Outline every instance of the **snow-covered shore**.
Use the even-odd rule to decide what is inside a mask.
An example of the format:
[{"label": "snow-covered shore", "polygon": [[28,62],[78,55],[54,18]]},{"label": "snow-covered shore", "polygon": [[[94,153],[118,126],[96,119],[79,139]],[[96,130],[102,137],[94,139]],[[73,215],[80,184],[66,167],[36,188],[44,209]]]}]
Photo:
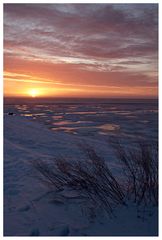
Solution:
[{"label": "snow-covered shore", "polygon": [[43,186],[36,176],[37,174],[32,165],[31,161],[38,159],[51,162],[54,157],[63,157],[69,159],[77,159],[82,157],[82,153],[78,146],[81,143],[87,143],[96,148],[102,154],[113,161],[112,150],[107,148],[107,143],[100,141],[102,140],[89,139],[86,137],[81,137],[64,133],[55,133],[49,130],[43,125],[29,120],[24,117],[16,116],[10,116],[6,115],[4,118],[4,235],[9,236],[58,236],[63,235],[82,236],[86,235],[91,236],[137,236],[141,235],[150,236],[157,235],[157,214],[155,210],[152,215],[145,219],[137,217],[136,207],[132,205],[127,207],[119,207],[115,212],[115,217],[111,218],[100,215],[91,222],[80,210],[80,206],[76,201],[77,196],[69,193],[69,200],[62,198],[64,197],[54,195]]}]

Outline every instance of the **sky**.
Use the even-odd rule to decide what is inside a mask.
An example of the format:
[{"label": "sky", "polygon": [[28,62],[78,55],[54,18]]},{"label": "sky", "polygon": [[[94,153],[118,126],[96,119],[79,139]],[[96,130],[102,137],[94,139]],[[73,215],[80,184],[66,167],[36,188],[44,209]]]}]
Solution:
[{"label": "sky", "polygon": [[4,96],[55,97],[89,97],[110,98],[115,97],[120,98],[157,98],[158,92],[158,4],[80,4],[4,4]]}]

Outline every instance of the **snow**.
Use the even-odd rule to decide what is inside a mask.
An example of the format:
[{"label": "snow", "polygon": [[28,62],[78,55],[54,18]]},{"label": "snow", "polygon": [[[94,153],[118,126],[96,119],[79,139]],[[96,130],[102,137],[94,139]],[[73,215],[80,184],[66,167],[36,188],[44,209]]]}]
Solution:
[{"label": "snow", "polygon": [[38,178],[38,174],[30,162],[39,159],[50,162],[56,157],[63,157],[70,160],[81,159],[84,157],[78,145],[81,143],[88,144],[94,147],[99,153],[105,155],[106,159],[110,159],[110,164],[113,168],[118,167],[113,160],[113,152],[111,148],[108,148],[108,144],[100,139],[90,138],[86,136],[78,136],[71,134],[60,132],[55,132],[48,129],[42,124],[34,122],[27,118],[22,116],[13,116],[5,115],[4,118],[4,235],[7,236],[157,236],[158,232],[157,226],[158,226],[157,218],[158,214],[156,207],[149,210],[149,214],[142,213],[138,214],[137,207],[130,202],[127,207],[123,206],[117,206],[114,211],[114,216],[110,217],[99,211],[96,217],[89,218],[85,212],[82,200],[76,192],[68,192],[65,190],[61,193],[51,191],[44,186]]}]

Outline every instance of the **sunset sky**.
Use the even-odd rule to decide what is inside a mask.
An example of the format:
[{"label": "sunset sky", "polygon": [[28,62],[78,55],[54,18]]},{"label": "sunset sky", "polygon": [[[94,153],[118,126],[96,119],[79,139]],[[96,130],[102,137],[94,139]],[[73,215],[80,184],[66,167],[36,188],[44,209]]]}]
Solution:
[{"label": "sunset sky", "polygon": [[74,97],[131,97],[148,98],[157,97],[158,81],[158,4],[4,4],[4,96]]}]

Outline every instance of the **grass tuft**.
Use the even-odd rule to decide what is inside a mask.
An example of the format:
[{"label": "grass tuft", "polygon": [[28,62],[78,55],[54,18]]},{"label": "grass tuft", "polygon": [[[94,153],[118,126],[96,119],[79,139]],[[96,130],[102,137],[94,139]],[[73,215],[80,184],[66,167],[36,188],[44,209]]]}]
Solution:
[{"label": "grass tuft", "polygon": [[118,204],[126,205],[126,201],[130,198],[138,205],[144,204],[145,205],[158,205],[158,160],[157,147],[144,143],[139,143],[135,146],[125,148],[117,139],[112,145],[122,170],[119,178],[123,180],[122,184],[117,175],[114,176],[107,163],[103,158],[98,155],[94,149],[88,146],[81,146],[86,158],[81,161],[68,161],[67,159],[59,158],[55,159],[50,165],[41,160],[32,161],[33,166],[39,171],[41,180],[44,183],[52,190],[71,190],[77,192],[80,196],[90,203],[90,207],[98,209],[102,209],[110,215],[112,214],[114,206]]}]

